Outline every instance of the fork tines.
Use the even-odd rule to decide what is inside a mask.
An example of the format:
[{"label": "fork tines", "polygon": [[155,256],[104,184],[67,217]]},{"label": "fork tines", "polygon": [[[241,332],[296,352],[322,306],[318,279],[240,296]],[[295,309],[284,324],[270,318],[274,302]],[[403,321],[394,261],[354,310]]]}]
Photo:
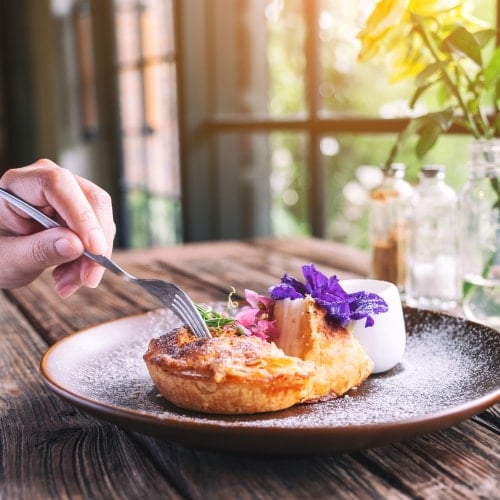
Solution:
[{"label": "fork tines", "polygon": [[206,324],[203,320],[191,299],[179,288],[175,295],[171,306],[178,314],[189,326],[196,337],[201,338],[209,338],[211,335]]}]

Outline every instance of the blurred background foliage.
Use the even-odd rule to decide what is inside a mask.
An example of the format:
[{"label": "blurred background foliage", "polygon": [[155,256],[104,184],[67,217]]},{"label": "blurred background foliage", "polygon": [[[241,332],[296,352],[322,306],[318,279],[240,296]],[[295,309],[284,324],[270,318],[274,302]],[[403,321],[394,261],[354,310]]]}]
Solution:
[{"label": "blurred background foliage", "polygon": [[[411,80],[389,85],[384,69],[376,64],[361,64],[356,60],[359,47],[356,35],[375,2],[371,0],[351,2],[323,0],[319,20],[319,44],[322,81],[319,90],[322,115],[336,117],[345,116],[387,118],[402,118],[432,108],[434,96],[426,96],[426,108],[409,109],[407,101],[413,90]],[[384,163],[395,138],[394,134],[341,133],[324,136],[320,143],[321,156],[327,183],[324,189],[327,230],[325,237],[366,248],[367,221],[366,206],[369,192],[380,178],[378,167]],[[272,115],[307,113],[305,97],[302,5],[299,0],[274,0],[268,3],[267,23],[270,34],[268,52],[271,83],[270,87],[269,108]],[[310,229],[306,223],[304,198],[307,188],[307,172],[303,172],[304,141],[300,134],[278,133],[272,135],[271,159],[272,165],[271,185],[273,194],[272,225],[274,233],[279,236],[294,234],[310,234]],[[425,159],[424,163],[439,163],[446,167],[448,182],[458,191],[467,177],[467,162],[470,137],[463,135],[449,135],[441,138]],[[408,180],[415,183],[422,163],[415,158],[414,143],[409,142],[402,150],[396,161],[406,163]],[[494,0],[477,0],[475,4],[474,14],[487,21],[493,21],[496,7]]]}]

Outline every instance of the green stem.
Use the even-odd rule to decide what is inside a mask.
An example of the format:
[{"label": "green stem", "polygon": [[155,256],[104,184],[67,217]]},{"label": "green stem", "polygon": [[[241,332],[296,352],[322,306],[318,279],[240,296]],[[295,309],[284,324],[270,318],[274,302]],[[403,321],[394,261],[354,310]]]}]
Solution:
[{"label": "green stem", "polygon": [[[481,107],[479,107],[477,115],[476,114],[477,122],[472,115],[468,120],[471,120],[481,129],[477,131],[481,137],[490,138],[494,136],[495,132],[488,120],[488,118],[483,111]],[[480,100],[481,95],[476,86],[463,66],[455,60],[456,68],[457,73],[461,73],[461,77],[465,79],[467,83],[466,88],[471,89],[474,99]]]},{"label": "green stem", "polygon": [[490,179],[491,184],[497,196],[496,202],[492,207],[500,210],[500,181],[498,177],[495,177]]},{"label": "green stem", "polygon": [[223,326],[235,323],[235,319],[227,316],[226,314],[222,313],[212,310],[207,310],[195,303],[195,305],[202,318],[208,327],[217,329]]},{"label": "green stem", "polygon": [[399,151],[400,142],[404,134],[404,130],[398,134],[397,139],[393,145],[387,158],[383,166],[383,170],[384,172],[388,172],[391,166],[394,162],[397,155]]},{"label": "green stem", "polygon": [[455,84],[446,67],[443,63],[439,56],[438,51],[424,23],[422,23],[420,18],[414,15],[414,19],[417,23],[419,27],[419,31],[425,44],[441,68],[441,73],[443,77],[444,81],[448,88],[455,97],[459,106],[462,111],[471,131],[475,138],[479,139],[482,135],[478,129],[474,119],[471,115],[459,90]]}]

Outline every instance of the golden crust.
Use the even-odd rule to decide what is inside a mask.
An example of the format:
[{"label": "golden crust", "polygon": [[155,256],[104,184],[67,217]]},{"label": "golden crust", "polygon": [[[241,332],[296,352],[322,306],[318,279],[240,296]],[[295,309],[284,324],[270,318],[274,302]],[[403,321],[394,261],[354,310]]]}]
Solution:
[{"label": "golden crust", "polygon": [[196,339],[187,328],[182,327],[151,341],[144,357],[151,378],[162,395],[168,400],[181,407],[209,413],[252,413],[272,411],[287,408],[307,398],[309,378],[314,371],[314,364],[287,355],[275,345],[259,338],[237,335],[234,331],[226,330],[209,339]]},{"label": "golden crust", "polygon": [[[286,353],[314,363],[316,368],[315,372],[310,380],[310,395],[308,400],[312,401],[332,396],[341,396],[350,389],[359,385],[370,375],[373,369],[373,363],[357,339],[353,335],[351,330],[330,322],[326,318],[326,311],[317,305],[312,298],[308,297],[303,300],[297,299],[291,302],[286,300],[275,302],[274,313],[280,335],[275,341]],[[291,315],[297,324],[293,324],[289,327],[296,331],[295,335],[285,329]],[[292,312],[288,310],[290,306],[299,310]]]},{"label": "golden crust", "polygon": [[274,317],[279,335],[272,343],[254,336],[240,335],[236,330],[229,328],[219,330],[211,339],[197,339],[187,327],[178,328],[167,334],[151,340],[144,359],[151,377],[159,392],[168,400],[180,407],[203,412],[237,414],[276,411],[304,402],[312,402],[342,395],[350,389],[362,383],[373,371],[373,363],[350,330],[328,322],[325,311],[309,297],[305,299],[277,301],[274,306]]}]

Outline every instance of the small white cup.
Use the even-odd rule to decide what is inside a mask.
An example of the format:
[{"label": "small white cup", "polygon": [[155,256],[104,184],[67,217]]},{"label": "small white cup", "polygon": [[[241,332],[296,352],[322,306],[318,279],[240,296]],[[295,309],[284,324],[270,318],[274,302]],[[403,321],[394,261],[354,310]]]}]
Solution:
[{"label": "small white cup", "polygon": [[358,320],[353,322],[353,333],[374,363],[373,373],[381,373],[389,370],[401,361],[405,350],[406,342],[406,333],[401,300],[397,287],[393,284],[385,281],[369,279],[350,279],[339,281],[342,288],[349,293],[360,291],[375,293],[384,299],[388,306],[388,312],[373,315],[374,325],[370,327],[365,327],[365,319]]}]

